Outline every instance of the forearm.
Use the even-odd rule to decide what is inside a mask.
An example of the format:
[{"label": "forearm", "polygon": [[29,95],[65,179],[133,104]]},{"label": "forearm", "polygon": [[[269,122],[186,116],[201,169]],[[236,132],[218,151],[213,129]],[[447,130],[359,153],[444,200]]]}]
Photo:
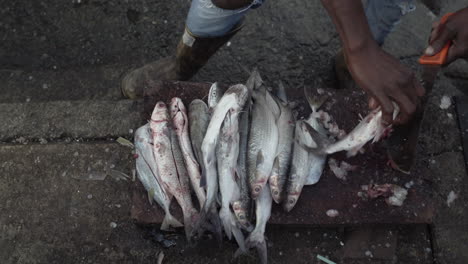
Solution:
[{"label": "forearm", "polygon": [[321,0],[324,6],[331,17],[342,42],[343,47],[346,54],[364,49],[370,45],[377,45],[373,38],[372,34],[369,28],[362,4],[360,0]]}]

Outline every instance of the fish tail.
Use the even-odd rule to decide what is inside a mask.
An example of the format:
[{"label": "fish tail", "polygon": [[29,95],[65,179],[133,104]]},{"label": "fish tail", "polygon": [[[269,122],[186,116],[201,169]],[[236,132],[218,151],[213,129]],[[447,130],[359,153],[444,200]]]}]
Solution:
[{"label": "fish tail", "polygon": [[213,232],[216,237],[217,241],[222,241],[222,231],[221,222],[219,217],[215,206],[213,206],[209,209],[205,211],[206,202],[201,211],[192,231],[192,237],[201,237],[206,230]]},{"label": "fish tail", "polygon": [[318,96],[314,96],[304,85],[304,93],[307,100],[313,112],[316,112],[325,102],[328,98],[328,96],[326,95]]},{"label": "fish tail", "polygon": [[220,218],[223,225],[224,230],[229,240],[231,240],[232,234],[232,226],[233,220],[234,222],[233,216],[229,209],[229,208],[222,207],[219,213],[219,218]]},{"label": "fish tail", "polygon": [[186,237],[188,242],[191,242],[192,238],[194,234],[194,230],[195,230],[199,221],[200,217],[199,213],[195,210],[193,210],[195,209],[184,212],[184,225]]},{"label": "fish tail", "polygon": [[244,235],[243,234],[241,230],[241,229],[236,226],[232,228],[232,231],[233,235],[239,247],[236,251],[234,255],[234,258],[236,258],[240,256],[248,253],[245,243]]},{"label": "fish tail", "polygon": [[170,227],[176,228],[184,226],[183,224],[179,222],[176,218],[171,215],[170,212],[167,212],[165,216],[161,225],[161,230],[165,231],[169,231],[170,229]]},{"label": "fish tail", "polygon": [[247,239],[246,242],[246,247],[249,248],[256,248],[259,256],[260,258],[260,263],[265,264],[267,264],[268,260],[267,253],[267,247],[264,235],[262,232],[254,230]]}]

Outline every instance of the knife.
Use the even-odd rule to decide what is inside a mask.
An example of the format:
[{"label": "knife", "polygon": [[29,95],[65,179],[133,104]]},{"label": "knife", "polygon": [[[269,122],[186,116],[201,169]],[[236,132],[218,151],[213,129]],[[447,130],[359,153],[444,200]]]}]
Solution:
[{"label": "knife", "polygon": [[[396,127],[389,138],[385,142],[390,166],[395,169],[406,174],[410,174],[411,167],[414,161],[415,152],[417,144],[421,122],[424,116],[424,111],[431,91],[438,73],[441,67],[446,61],[448,51],[451,45],[451,41],[450,41],[444,45],[444,46],[440,52],[432,56],[422,55],[418,61],[421,66],[422,72],[421,74],[422,84],[425,89],[426,94],[421,100],[417,110],[411,121],[406,124]],[[440,23],[444,24],[453,13],[448,13],[442,17]]]}]

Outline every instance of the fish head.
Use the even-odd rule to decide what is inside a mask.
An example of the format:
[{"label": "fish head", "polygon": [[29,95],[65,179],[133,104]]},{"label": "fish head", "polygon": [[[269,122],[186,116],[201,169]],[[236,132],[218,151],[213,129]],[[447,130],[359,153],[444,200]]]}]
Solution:
[{"label": "fish head", "polygon": [[291,193],[289,194],[288,194],[284,203],[284,208],[286,212],[290,212],[294,207],[298,200],[299,196],[299,194],[297,193]]},{"label": "fish head", "polygon": [[214,82],[210,88],[208,95],[208,105],[211,109],[212,108],[217,104],[220,99],[221,95],[222,97],[222,92],[219,87],[217,82]]},{"label": "fish head", "polygon": [[243,107],[249,96],[249,94],[248,90],[246,86],[242,84],[232,85],[226,92],[225,95],[233,94],[236,98],[238,100],[236,100],[241,107]]},{"label": "fish head", "polygon": [[169,115],[167,107],[165,103],[161,101],[157,102],[155,107],[152,113],[151,120],[153,122],[159,123],[163,122],[167,122],[169,119]]},{"label": "fish head", "polygon": [[279,188],[277,187],[279,186],[274,186],[276,187],[271,187],[271,190],[272,198],[276,203],[280,203],[281,201],[281,192]]},{"label": "fish head", "polygon": [[238,220],[241,225],[247,228],[251,226],[250,222],[248,220],[247,213],[243,207],[241,205],[240,201],[235,201],[232,205],[232,209]]},{"label": "fish head", "polygon": [[179,101],[181,101],[180,98],[175,97],[171,99],[169,110],[170,110],[170,114],[171,118],[173,118],[181,111],[179,107]]},{"label": "fish head", "polygon": [[280,203],[281,199],[281,191],[279,187],[279,176],[278,174],[274,174],[270,176],[269,180],[269,184],[271,192],[272,197],[273,199],[276,203]]}]

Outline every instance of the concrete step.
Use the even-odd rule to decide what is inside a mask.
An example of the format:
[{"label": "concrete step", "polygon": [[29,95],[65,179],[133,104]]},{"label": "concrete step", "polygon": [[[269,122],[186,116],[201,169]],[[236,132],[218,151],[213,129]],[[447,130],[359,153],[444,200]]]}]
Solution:
[{"label": "concrete step", "polygon": [[39,71],[0,70],[0,90],[2,95],[0,98],[0,103],[53,101],[62,100],[110,100],[121,99],[120,84],[121,75],[132,67],[128,65],[108,65],[104,66],[96,66],[84,67],[75,69]]},{"label": "concrete step", "polygon": [[0,126],[0,141],[6,142],[20,138],[20,142],[26,140],[36,140],[40,139],[53,140],[68,138],[100,138],[124,136],[131,136],[134,130],[144,123],[141,113],[143,112],[143,105],[142,101],[123,100],[118,101],[66,101],[44,102],[16,103],[0,103],[0,120],[2,120],[2,126]]},{"label": "concrete step", "polygon": [[206,98],[210,84],[206,83],[176,82],[168,81],[156,83],[153,87],[156,93],[141,100],[136,101],[130,100],[87,100],[65,101],[0,103],[0,119],[4,123],[0,128],[0,142],[11,142],[36,141],[43,139],[55,141],[68,138],[79,139],[94,139],[113,138],[121,136],[126,137],[132,137],[134,131],[146,122],[156,102],[161,100],[167,103],[174,97],[179,97],[187,104],[196,98]]}]

